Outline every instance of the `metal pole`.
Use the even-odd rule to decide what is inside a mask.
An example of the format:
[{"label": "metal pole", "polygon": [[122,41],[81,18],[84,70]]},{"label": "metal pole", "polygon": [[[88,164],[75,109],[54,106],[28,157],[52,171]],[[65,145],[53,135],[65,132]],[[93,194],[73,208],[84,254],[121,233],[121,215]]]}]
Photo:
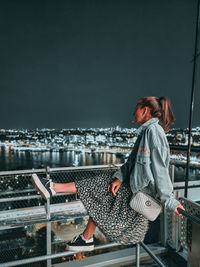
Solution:
[{"label": "metal pole", "polygon": [[140,267],[140,245],[138,242],[136,245],[136,267]]},{"label": "metal pole", "polygon": [[[46,256],[51,255],[52,251],[51,250],[51,246],[52,242],[51,237],[51,222],[47,222],[46,225],[46,243],[47,251],[46,249],[47,254],[48,255]],[[47,259],[47,267],[51,267],[51,259]]]},{"label": "metal pole", "polygon": [[182,215],[186,217],[191,221],[197,224],[200,224],[200,218],[194,215],[190,214],[183,210],[179,208],[178,209],[178,210]]},{"label": "metal pole", "polygon": [[[74,251],[67,251],[59,253],[48,255],[46,255],[35,257],[24,259],[14,261],[10,262],[6,262],[1,265],[0,263],[0,266],[3,267],[15,267],[20,265],[30,264],[32,263],[44,261],[48,259],[53,259],[70,256],[74,255]],[[119,246],[121,246],[121,243],[108,243],[110,244],[99,245],[101,246],[96,246],[95,249],[98,250],[104,249],[111,248]],[[67,262],[66,265],[67,267]]]},{"label": "metal pole", "polygon": [[[46,225],[46,248],[47,256],[50,255],[51,255],[51,241],[52,243],[51,238],[51,222],[47,222]],[[46,204],[46,219],[49,220],[51,219],[50,206],[50,199],[47,199]],[[50,169],[48,166],[46,169],[46,178],[49,179],[50,179]],[[51,267],[51,259],[47,259],[47,267]]]},{"label": "metal pole", "polygon": [[149,246],[147,246],[142,242],[140,242],[140,244],[144,249],[151,257],[159,266],[164,267],[166,266],[161,262],[161,260],[147,247]]},{"label": "metal pole", "polygon": [[[50,220],[51,216],[50,211],[50,199],[47,199],[45,206],[46,206],[46,219],[49,220]],[[48,166],[46,169],[46,177],[49,181],[50,177],[50,169]]]},{"label": "metal pole", "polygon": [[[181,225],[180,225],[181,223],[180,218],[179,216],[175,216],[175,248],[177,253],[179,251],[181,247],[180,246],[180,229]],[[176,199],[178,200],[180,198],[181,194],[181,192],[179,191],[174,192],[176,193]]]},{"label": "metal pole", "polygon": [[197,56],[198,50],[197,52],[198,46],[198,40],[199,22],[199,16],[200,0],[198,0],[197,6],[196,25],[195,41],[194,54],[193,66],[192,85],[191,98],[190,107],[189,126],[188,141],[187,160],[186,174],[185,185],[185,190],[184,195],[187,199],[188,191],[189,172],[190,159],[191,147],[191,139],[192,121],[193,117],[194,101],[195,84],[196,78],[196,74],[197,58],[198,54]]},{"label": "metal pole", "polygon": [[163,208],[163,211],[160,216],[160,238],[161,244],[165,247],[166,247],[168,236],[168,217],[166,208]]}]

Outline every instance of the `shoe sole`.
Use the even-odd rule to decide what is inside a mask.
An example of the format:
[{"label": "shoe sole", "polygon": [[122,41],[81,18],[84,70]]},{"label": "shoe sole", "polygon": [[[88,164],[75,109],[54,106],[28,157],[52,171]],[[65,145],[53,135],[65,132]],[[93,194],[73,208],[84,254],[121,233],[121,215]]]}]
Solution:
[{"label": "shoe sole", "polygon": [[41,196],[46,200],[50,198],[50,194],[49,193],[42,183],[41,182],[39,178],[36,174],[34,174],[31,176],[31,180],[36,190],[40,192]]},{"label": "shoe sole", "polygon": [[85,247],[87,246],[73,246],[67,245],[67,249],[71,251],[78,251],[79,252],[90,251],[94,250],[94,245],[89,246]]}]

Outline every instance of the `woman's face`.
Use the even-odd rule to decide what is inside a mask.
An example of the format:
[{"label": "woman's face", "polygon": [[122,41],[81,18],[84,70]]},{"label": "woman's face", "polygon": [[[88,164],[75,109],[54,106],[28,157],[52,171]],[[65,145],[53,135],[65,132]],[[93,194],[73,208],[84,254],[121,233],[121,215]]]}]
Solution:
[{"label": "woman's face", "polygon": [[134,114],[135,122],[138,124],[142,124],[149,120],[151,118],[150,111],[148,107],[143,107],[143,108],[139,105],[137,105],[136,108],[136,110]]}]

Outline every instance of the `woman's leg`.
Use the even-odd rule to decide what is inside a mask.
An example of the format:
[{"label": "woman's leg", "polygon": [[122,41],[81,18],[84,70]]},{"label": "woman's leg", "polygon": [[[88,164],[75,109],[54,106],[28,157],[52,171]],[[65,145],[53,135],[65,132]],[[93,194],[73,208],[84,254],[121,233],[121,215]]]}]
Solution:
[{"label": "woman's leg", "polygon": [[88,223],[83,233],[83,237],[87,240],[88,240],[93,237],[94,231],[95,233],[96,226],[93,220],[91,219],[93,218],[89,218]]},{"label": "woman's leg", "polygon": [[[57,193],[77,193],[77,190],[74,182],[66,183],[54,183],[49,180],[45,178],[40,178],[35,174],[33,174],[31,179],[35,187],[41,194],[45,199],[49,199],[51,196],[56,194]],[[78,240],[78,237],[74,242],[72,239],[72,242],[68,243],[68,248],[76,251],[77,250],[81,250],[85,251],[94,249],[93,236],[94,232],[96,228],[96,226],[92,218],[89,218],[89,220],[85,230],[84,231],[82,235],[84,239],[82,239],[80,235]],[[81,246],[80,243],[80,239],[82,240]]]},{"label": "woman's leg", "polygon": [[[72,183],[53,183],[53,190],[57,193],[77,193],[77,190],[74,182],[70,182]],[[83,233],[83,237],[87,240],[88,240],[93,237],[94,232],[96,228],[96,226],[92,218],[89,218],[87,225]]]},{"label": "woman's leg", "polygon": [[53,183],[52,188],[53,186],[53,190],[57,193],[77,193],[77,190],[74,182],[69,182],[71,183]]},{"label": "woman's leg", "polygon": [[40,192],[41,196],[46,200],[50,198],[56,194],[57,193],[77,193],[77,190],[74,182],[68,183],[53,183],[51,180],[44,177],[39,177],[36,173],[32,174],[31,179],[32,182],[37,191]]},{"label": "woman's leg", "polygon": [[94,222],[90,217],[89,220],[85,230],[84,231],[82,235],[79,235],[74,238],[71,242],[67,243],[67,247],[69,250],[76,251],[90,251],[94,249],[94,242],[93,235],[96,228],[96,226]]}]

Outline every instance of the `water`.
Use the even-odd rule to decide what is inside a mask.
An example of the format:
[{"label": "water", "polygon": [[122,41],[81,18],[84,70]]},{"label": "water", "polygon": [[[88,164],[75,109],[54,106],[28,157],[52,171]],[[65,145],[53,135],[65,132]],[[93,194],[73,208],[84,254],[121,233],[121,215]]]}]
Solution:
[{"label": "water", "polygon": [[48,166],[52,168],[64,167],[77,166],[103,165],[112,164],[119,164],[124,162],[124,159],[118,157],[114,154],[108,153],[92,153],[84,152],[78,153],[73,151],[59,152],[44,152],[22,151],[15,151],[5,147],[0,146],[0,171],[5,171],[25,169],[36,169],[41,167],[41,164],[44,164],[45,167]]},{"label": "water", "polygon": [[[108,153],[92,153],[84,152],[78,153],[74,151],[56,152],[45,152],[23,151],[15,151],[3,146],[0,146],[0,171],[20,170],[29,169],[36,169],[41,168],[41,164],[44,164],[44,167],[48,166],[52,168],[78,166],[106,165],[113,164],[119,164],[124,162],[124,157],[117,157],[116,154]],[[186,170],[185,168],[178,166],[180,167],[175,167],[175,181],[180,182],[185,180]],[[194,168],[190,170],[190,180],[200,180],[200,169],[194,169]]]}]

